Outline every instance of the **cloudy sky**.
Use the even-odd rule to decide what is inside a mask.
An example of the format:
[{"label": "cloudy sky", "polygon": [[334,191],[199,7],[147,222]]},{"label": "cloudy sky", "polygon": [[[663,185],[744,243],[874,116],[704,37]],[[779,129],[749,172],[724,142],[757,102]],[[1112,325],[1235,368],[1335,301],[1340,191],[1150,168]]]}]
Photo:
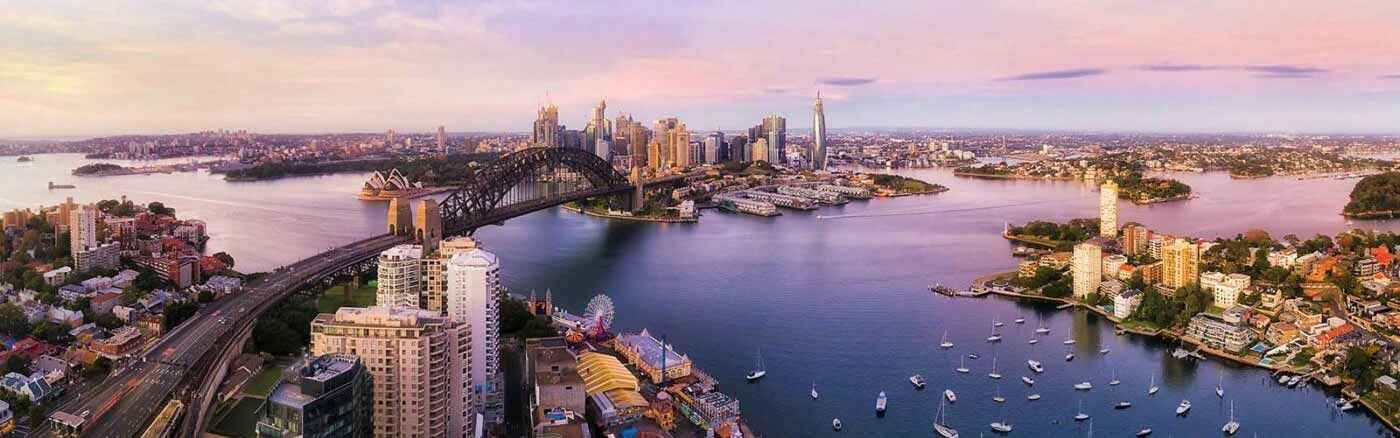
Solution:
[{"label": "cloudy sky", "polygon": [[770,111],[786,115],[792,128],[809,126],[811,98],[818,88],[827,99],[828,124],[833,127],[891,126],[1151,131],[1400,132],[1400,2],[1339,0],[1310,2],[1157,0],[803,1],[531,1],[245,0],[106,2],[79,0],[6,0],[0,10],[0,137],[158,133],[227,128],[266,132],[425,131],[445,124],[449,130],[525,130],[546,97],[559,105],[565,124],[581,127],[592,104],[607,98],[610,118],[620,110],[647,120],[666,115],[680,116],[692,129],[745,128]]}]

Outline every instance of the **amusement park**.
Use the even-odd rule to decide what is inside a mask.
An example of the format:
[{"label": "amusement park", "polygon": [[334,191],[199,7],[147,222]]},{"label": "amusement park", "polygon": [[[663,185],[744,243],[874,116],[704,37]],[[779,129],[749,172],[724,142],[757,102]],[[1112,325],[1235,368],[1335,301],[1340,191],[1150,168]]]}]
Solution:
[{"label": "amusement park", "polygon": [[565,409],[541,410],[539,400],[531,399],[532,414],[543,423],[576,424],[579,417],[585,418],[594,436],[614,436],[627,438],[710,437],[736,438],[754,435],[742,419],[739,400],[719,391],[719,382],[694,364],[691,359],[668,342],[665,335],[658,336],[645,328],[637,332],[622,332],[614,330],[615,308],[612,299],[602,294],[594,296],[579,315],[552,306],[547,295],[543,301],[530,295],[531,306],[538,315],[548,317],[564,336],[529,340],[526,345],[527,368],[539,389],[533,397],[544,399],[550,397],[550,385],[571,382],[552,370],[573,364],[587,401],[582,411],[570,412]]}]

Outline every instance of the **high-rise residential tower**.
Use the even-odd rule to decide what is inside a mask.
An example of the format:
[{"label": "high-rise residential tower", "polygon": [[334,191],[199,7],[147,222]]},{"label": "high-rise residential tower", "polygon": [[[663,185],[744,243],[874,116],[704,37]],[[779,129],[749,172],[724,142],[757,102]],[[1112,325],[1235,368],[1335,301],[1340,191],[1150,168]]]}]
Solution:
[{"label": "high-rise residential tower", "polygon": [[422,278],[421,268],[424,248],[420,245],[398,245],[381,253],[378,258],[378,286],[376,296],[376,304],[380,306],[410,308],[419,309],[419,298],[422,293]]},{"label": "high-rise residential tower", "polygon": [[1162,248],[1162,283],[1171,289],[1175,289],[1193,284],[1197,284],[1199,280],[1200,252],[1199,246],[1185,239],[1177,238]]},{"label": "high-rise residential tower", "polygon": [[826,128],[823,104],[818,90],[814,106],[813,135],[813,141],[808,151],[808,159],[811,168],[815,170],[822,170],[826,168]]},{"label": "high-rise residential tower", "polygon": [[472,436],[475,419],[469,380],[470,358],[467,346],[471,339],[470,327],[425,310],[376,306],[369,308],[342,307],[333,314],[320,314],[311,323],[311,353],[315,355],[346,354],[357,356],[369,371],[373,382],[373,428],[375,437],[442,437],[455,438]]},{"label": "high-rise residential tower", "polygon": [[467,324],[472,330],[474,335],[469,346],[471,361],[470,376],[480,403],[478,409],[486,413],[488,418],[497,417],[503,413],[502,382],[499,366],[498,341],[499,324],[500,262],[494,254],[479,247],[459,251],[443,264],[447,287],[445,295],[447,317],[455,322]]},{"label": "high-rise residential tower", "polygon": [[769,161],[776,164],[785,162],[786,158],[786,119],[776,114],[771,114],[764,118],[762,125],[766,137],[768,141],[769,152],[768,150]]},{"label": "high-rise residential tower", "polygon": [[1102,247],[1092,240],[1077,245],[1073,248],[1072,259],[1072,273],[1073,295],[1077,298],[1082,298],[1097,291],[1102,279]]},{"label": "high-rise residential tower", "polygon": [[1118,185],[1110,179],[1105,182],[1101,185],[1100,192],[1099,208],[1100,212],[1100,235],[1106,238],[1113,239],[1117,238],[1118,228],[1117,203],[1118,199]]},{"label": "high-rise residential tower", "polygon": [[446,145],[446,140],[445,127],[440,125],[437,130],[436,139],[437,147],[440,154],[446,154],[447,150]]}]

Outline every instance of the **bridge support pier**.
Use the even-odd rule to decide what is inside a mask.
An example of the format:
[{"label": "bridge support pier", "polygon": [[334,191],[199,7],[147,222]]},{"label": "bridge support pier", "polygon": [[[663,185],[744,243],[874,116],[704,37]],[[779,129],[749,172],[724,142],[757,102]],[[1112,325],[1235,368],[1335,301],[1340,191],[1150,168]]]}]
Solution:
[{"label": "bridge support pier", "polygon": [[630,178],[634,188],[631,194],[629,209],[632,213],[640,213],[645,207],[645,201],[644,196],[645,194],[644,183],[641,176],[641,167],[633,167]]}]

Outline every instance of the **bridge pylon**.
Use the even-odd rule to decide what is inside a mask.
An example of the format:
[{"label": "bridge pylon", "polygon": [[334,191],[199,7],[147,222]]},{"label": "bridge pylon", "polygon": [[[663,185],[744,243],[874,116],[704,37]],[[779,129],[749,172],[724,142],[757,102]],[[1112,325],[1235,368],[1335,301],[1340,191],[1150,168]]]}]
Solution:
[{"label": "bridge pylon", "polygon": [[634,187],[631,196],[629,209],[633,213],[641,212],[645,206],[645,202],[644,195],[645,189],[640,167],[634,165],[629,178]]}]

